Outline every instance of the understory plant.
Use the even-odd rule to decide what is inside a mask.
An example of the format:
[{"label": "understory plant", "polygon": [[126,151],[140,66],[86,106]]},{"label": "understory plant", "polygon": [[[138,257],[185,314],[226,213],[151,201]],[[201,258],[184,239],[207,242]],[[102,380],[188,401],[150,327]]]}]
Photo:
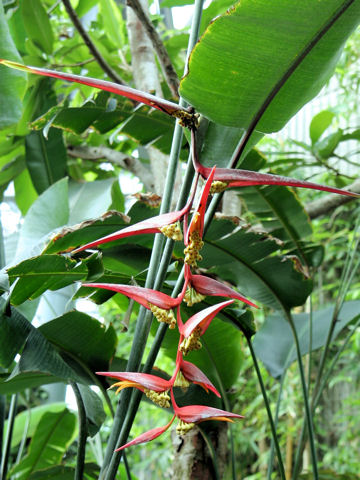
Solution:
[{"label": "understory plant", "polygon": [[[325,310],[292,312],[305,304],[313,289],[312,277],[323,259],[322,247],[309,241],[312,226],[293,188],[326,192],[356,201],[360,193],[258,170],[266,169],[266,159],[255,145],[267,134],[280,130],[297,111],[318,93],[331,75],[345,43],[360,21],[360,0],[306,0],[302,2],[245,0],[233,5],[223,2],[225,12],[209,23],[198,41],[203,1],[195,0],[185,73],[179,85],[179,103],[175,102],[177,76],[162,42],[139,1],[128,1],[153,41],[167,86],[164,97],[128,86],[116,70],[105,68],[106,75],[115,82],[48,68],[44,55],[31,66],[25,65],[16,50],[0,6],[3,34],[8,49],[1,49],[1,102],[7,110],[3,114],[5,171],[11,171],[4,186],[24,172],[39,195],[27,211],[13,258],[2,258],[0,348],[3,378],[0,393],[12,393],[1,465],[3,478],[38,479],[40,474],[114,480],[119,472],[132,478],[126,452],[163,435],[177,418],[176,434],[185,442],[190,432],[199,432],[212,460],[196,475],[189,464],[188,478],[224,477],[225,466],[220,463],[220,446],[212,432],[239,419],[241,433],[242,411],[231,411],[237,399],[230,391],[240,369],[240,341],[247,344],[268,418],[270,452],[266,477],[285,479],[310,478],[302,469],[303,454],[308,441],[311,459],[311,479],[327,478],[319,468],[315,412],[329,377],[341,353],[341,346],[329,362],[330,348],[337,334],[352,324],[344,345],[355,331],[359,320],[359,301],[344,302],[359,265],[359,226],[357,222],[344,262],[341,284],[335,303]],[[73,186],[72,207],[67,204],[68,187],[66,173],[75,178],[78,164],[59,169],[58,154],[63,147],[63,134],[75,144],[68,151],[84,148],[88,134],[96,149],[98,138],[88,133],[93,129],[114,139],[126,135],[140,147],[155,148],[170,155],[160,209],[151,203],[153,197],[144,195],[125,215],[117,210],[124,205],[118,182],[111,183],[107,212],[97,218],[76,215],[76,197],[82,193]],[[78,407],[78,437],[74,463],[65,466],[63,454],[74,438],[75,417],[66,409],[41,418],[26,453],[10,463],[11,439],[19,393],[24,388],[61,382],[71,385]],[[71,306],[38,327],[30,303],[66,288],[68,302],[86,297],[99,304],[116,300],[129,319],[137,316],[127,361],[116,357],[117,331]],[[297,360],[304,420],[299,429],[296,453],[285,464],[283,448],[279,440],[278,417],[286,371]],[[170,420],[129,438],[142,398],[173,412]],[[113,419],[103,458],[96,465],[86,461],[86,445],[101,429],[105,417],[101,397],[89,387],[96,385]],[[224,195],[230,190],[238,194],[263,229],[253,229],[236,217],[216,215]],[[55,79],[59,94],[56,102],[46,100],[38,110],[36,103],[42,84],[35,85],[22,102],[26,73],[29,81]],[[258,358],[280,384],[276,411],[272,411]],[[103,91],[80,106],[71,106],[74,89],[93,87]],[[177,168],[187,154],[188,158],[175,207],[171,207]],[[51,55],[52,43],[47,36],[32,31],[33,53],[41,43],[45,54]],[[82,1],[76,9],[66,0],[62,3],[84,40],[87,34],[77,22]],[[99,2],[110,24],[120,20],[116,3]],[[41,25],[48,25],[47,2],[31,0]],[[154,367],[161,346],[174,365],[173,372],[163,372],[161,364]],[[38,151],[45,158],[46,186],[39,181]],[[323,347],[313,379],[311,352]],[[114,410],[106,389],[109,383],[119,396]],[[104,192],[100,187],[86,193],[89,204]],[[231,478],[242,478],[236,470],[235,451],[232,447]],[[122,157],[123,165],[131,163],[139,170],[147,163]],[[257,333],[254,318],[259,311],[264,323]],[[310,354],[307,373],[303,364],[303,355]],[[63,94],[64,81],[70,82],[71,92]],[[94,58],[102,58],[89,40]],[[317,140],[327,126],[318,125]],[[25,1],[19,4],[24,17],[27,11]],[[47,431],[53,442],[42,443]],[[65,432],[55,430],[61,422]],[[181,444],[176,454],[181,461]],[[43,461],[37,454],[44,448]]]}]

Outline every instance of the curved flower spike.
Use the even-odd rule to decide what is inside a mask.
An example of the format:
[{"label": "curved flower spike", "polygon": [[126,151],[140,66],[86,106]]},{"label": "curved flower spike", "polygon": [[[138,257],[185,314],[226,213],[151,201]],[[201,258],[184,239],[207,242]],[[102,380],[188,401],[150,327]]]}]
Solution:
[{"label": "curved flower spike", "polygon": [[258,306],[247,299],[239,293],[226,285],[212,278],[202,275],[195,275],[191,274],[190,269],[187,267],[185,274],[188,280],[188,288],[185,294],[184,299],[189,307],[193,305],[193,304],[203,300],[207,296],[219,296],[231,298],[241,301],[253,307],[258,308]]},{"label": "curved flower spike", "polygon": [[38,67],[26,66],[10,60],[0,59],[0,63],[8,67],[24,71],[29,73],[56,78],[86,85],[117,94],[144,104],[157,109],[169,115],[180,119],[180,123],[185,126],[192,126],[195,128],[198,121],[196,116],[177,104],[138,90],[122,85],[115,83],[94,78],[65,73]]},{"label": "curved flower spike", "polygon": [[185,337],[179,346],[179,350],[185,355],[191,351],[200,349],[201,347],[200,337],[204,334],[213,319],[217,314],[221,310],[235,301],[233,300],[230,300],[211,306],[195,314],[184,324],[178,323],[180,334]]},{"label": "curved flower spike", "polygon": [[169,238],[176,240],[182,240],[182,235],[180,227],[178,223],[189,209],[191,204],[189,203],[180,211],[166,213],[158,216],[152,217],[101,238],[80,247],[71,252],[74,254],[90,248],[106,243],[131,236],[150,233],[162,233]]},{"label": "curved flower spike", "polygon": [[[192,383],[200,385],[203,388],[208,392],[208,390],[212,391],[214,394],[220,398],[220,394],[216,388],[201,370],[195,365],[185,360],[181,359],[180,364],[180,370],[185,378],[187,380]],[[175,381],[174,386],[178,386]]]},{"label": "curved flower spike", "polygon": [[85,283],[81,286],[88,287],[101,288],[123,294],[133,299],[151,311],[160,323],[161,322],[168,323],[171,329],[175,328],[176,320],[172,310],[181,303],[183,296],[181,295],[177,298],[173,298],[159,291],[141,287],[117,284],[97,283]]}]

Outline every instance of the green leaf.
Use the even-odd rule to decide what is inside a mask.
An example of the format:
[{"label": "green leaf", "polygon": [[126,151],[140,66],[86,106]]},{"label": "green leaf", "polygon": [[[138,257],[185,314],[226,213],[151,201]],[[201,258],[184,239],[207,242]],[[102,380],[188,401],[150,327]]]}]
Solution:
[{"label": "green leaf", "polygon": [[79,264],[74,260],[60,256],[54,255],[43,255],[26,260],[8,270],[10,284],[13,284],[17,278],[18,280],[12,291],[11,299],[12,305],[18,305],[29,299],[35,299],[47,290],[56,290],[71,284],[76,281],[85,280],[88,271],[86,267],[83,263]]},{"label": "green leaf", "polygon": [[122,193],[118,179],[116,179],[113,183],[111,189],[111,196],[112,202],[110,208],[111,210],[115,210],[119,212],[123,212],[125,209],[125,198],[123,193]]},{"label": "green leaf", "polygon": [[108,36],[114,44],[117,49],[122,48],[125,39],[123,38],[121,34],[123,19],[119,10],[114,0],[100,0],[100,11],[103,18],[105,28]]},{"label": "green leaf", "polygon": [[321,140],[312,147],[316,155],[324,159],[328,159],[332,155],[334,151],[337,147],[343,136],[343,132],[340,128],[339,130],[329,135],[322,140]]},{"label": "green leaf", "polygon": [[324,110],[313,117],[310,124],[309,130],[311,141],[314,145],[317,142],[325,131],[331,124],[335,116],[333,112],[326,110]]},{"label": "green leaf", "polygon": [[117,212],[111,211],[108,212],[98,219],[86,221],[71,228],[67,227],[61,231],[54,237],[51,240],[45,249],[43,253],[55,253],[65,251],[71,248],[74,248],[107,235],[121,229],[129,224],[129,217]]},{"label": "green leaf", "polygon": [[78,358],[81,362],[85,363],[91,371],[100,371],[107,368],[110,361],[115,352],[117,341],[116,332],[112,326],[107,328],[97,320],[83,313],[76,311],[65,313],[65,314],[40,326],[38,329],[51,343],[61,350],[70,354]]},{"label": "green leaf", "polygon": [[23,156],[18,156],[9,163],[0,169],[0,188],[6,186],[20,174],[24,170],[25,166],[25,160]]},{"label": "green leaf", "polygon": [[79,389],[82,400],[84,404],[86,414],[88,434],[92,437],[98,432],[104,421],[106,417],[102,402],[98,395],[87,386],[85,385],[78,384]]},{"label": "green leaf", "polygon": [[275,237],[287,242],[286,248],[295,248],[295,252],[305,264],[310,263],[311,258],[307,256],[304,243],[301,240],[311,235],[312,230],[310,221],[303,207],[295,193],[290,189],[279,186],[260,186],[241,189],[240,194],[242,200],[244,200],[249,210],[258,217],[266,231]]},{"label": "green leaf", "polygon": [[[202,37],[195,47],[190,58],[188,74],[182,80],[180,90],[181,95],[200,112],[217,123],[234,127],[247,128],[257,115],[261,113],[267,98],[270,100],[270,95],[277,93],[256,128],[262,132],[268,133],[280,130],[300,108],[318,93],[333,71],[346,40],[359,22],[360,1],[356,1],[332,24],[337,12],[341,7],[349,5],[350,1],[332,0],[304,0],[300,2],[288,2],[284,4],[283,0],[246,0],[238,3],[228,12],[211,23]],[[320,35],[325,27],[330,27],[326,34]],[[299,66],[293,70],[300,60]]]},{"label": "green leaf", "polygon": [[75,224],[95,217],[99,217],[107,211],[110,206],[112,201],[111,194],[112,186],[114,182],[113,178],[109,179],[83,183],[71,182],[69,184],[69,197],[70,213],[69,224]]},{"label": "green leaf", "polygon": [[[254,348],[257,355],[262,361],[272,376],[276,378],[280,377],[296,358],[296,352],[292,333],[289,325],[286,319],[282,315],[276,314],[267,317],[264,324],[254,338]],[[312,351],[324,346],[334,310],[334,306],[313,312],[312,331]],[[335,339],[338,334],[346,325],[359,316],[360,301],[345,302],[338,316],[334,332],[333,339]],[[309,352],[309,314],[304,313],[302,314],[293,315],[295,325],[299,338],[301,352],[303,355]]]},{"label": "green leaf", "polygon": [[[312,289],[312,282],[304,274],[298,261],[292,257],[288,258],[279,254],[279,244],[270,236],[263,233],[256,233],[246,229],[236,229],[237,225],[227,219],[214,219],[205,238],[205,245],[202,251],[203,261],[198,265],[202,268],[207,268],[209,272],[217,275],[224,280],[236,285],[242,293],[251,298],[277,310],[288,309],[303,304]],[[277,256],[273,255],[278,252]]]},{"label": "green leaf", "polygon": [[40,250],[39,244],[43,244],[49,233],[55,229],[67,224],[69,217],[68,194],[68,184],[67,179],[62,179],[43,192],[30,207],[25,217],[23,225],[21,226],[16,258],[19,259],[26,258],[32,250],[36,247]]},{"label": "green leaf", "polygon": [[[26,74],[23,72],[12,70],[0,65],[0,128],[7,127],[16,123],[20,119],[22,112],[22,104],[21,100],[26,88]],[[4,9],[2,3],[0,3],[0,58],[21,62],[21,59],[16,49],[8,28],[4,14]]]},{"label": "green leaf", "polygon": [[76,416],[65,408],[62,412],[48,412],[44,414],[38,425],[29,447],[29,453],[11,470],[10,475],[17,474],[17,478],[21,480],[25,480],[29,478],[32,473],[54,465],[60,464],[63,456],[71,442],[73,441],[76,427]]},{"label": "green leaf", "polygon": [[58,402],[50,404],[37,406],[32,408],[28,410],[24,410],[17,414],[15,418],[15,422],[11,442],[12,447],[17,446],[21,441],[24,434],[25,428],[28,422],[29,422],[27,430],[27,438],[32,437],[41,418],[46,412],[58,412],[63,411],[66,406],[65,402]]},{"label": "green leaf", "polygon": [[43,385],[62,382],[64,381],[64,379],[44,373],[34,372],[22,372],[17,374],[9,380],[9,375],[5,374],[0,374],[0,394],[4,395],[8,395],[19,392],[23,392],[25,389],[29,389],[38,387]]},{"label": "green leaf", "polygon": [[33,473],[30,475],[29,480],[73,480],[75,475],[75,469],[71,467],[60,465],[56,465],[58,466],[53,466],[49,468],[43,469]]},{"label": "green leaf", "polygon": [[15,201],[23,216],[25,216],[28,210],[38,196],[38,195],[32,183],[31,178],[27,169],[24,169],[21,174],[16,177],[14,181],[15,195]]},{"label": "green leaf", "polygon": [[63,140],[62,133],[55,129],[51,129],[47,138],[45,138],[42,132],[32,132],[26,136],[25,140],[26,152],[26,163],[30,173],[33,184],[38,193],[41,193],[53,184],[66,176],[66,166],[67,156],[65,146]]},{"label": "green leaf", "polygon": [[98,0],[79,0],[78,4],[76,8],[76,12],[79,17],[81,17],[84,15],[98,3]]},{"label": "green leaf", "polygon": [[0,366],[4,368],[8,368],[14,360],[15,356],[21,349],[31,329],[30,324],[25,317],[14,309],[11,309],[11,316],[8,316],[6,312],[2,312],[0,318]]},{"label": "green leaf", "polygon": [[21,4],[22,14],[25,29],[30,39],[44,52],[48,54],[51,54],[53,50],[53,43],[54,39],[52,30],[48,16],[40,0],[27,0]]}]

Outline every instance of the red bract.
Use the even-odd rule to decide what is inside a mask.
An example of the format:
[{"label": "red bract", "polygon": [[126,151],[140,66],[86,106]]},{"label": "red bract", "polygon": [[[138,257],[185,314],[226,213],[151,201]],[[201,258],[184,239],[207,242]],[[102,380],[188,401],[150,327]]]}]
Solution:
[{"label": "red bract", "polygon": [[211,306],[195,314],[183,325],[181,325],[179,329],[181,334],[186,338],[190,336],[196,328],[200,328],[200,335],[204,334],[213,319],[217,314],[221,310],[235,301],[233,300],[230,300]]},{"label": "red bract", "polygon": [[136,438],[126,444],[115,450],[116,451],[120,451],[130,446],[136,445],[142,443],[146,443],[156,438],[166,431],[171,425],[175,419],[175,415],[174,415],[168,424],[162,427],[158,427],[150,430],[142,434]]},{"label": "red bract", "polygon": [[170,328],[175,328],[176,322],[172,309],[181,303],[183,297],[183,293],[177,298],[173,298],[159,291],[141,287],[117,284],[97,283],[85,283],[81,286],[88,287],[99,288],[108,290],[123,294],[133,299],[152,312],[159,322],[169,323]]},{"label": "red bract", "polygon": [[[325,186],[310,182],[277,175],[261,173],[247,170],[222,168],[217,168],[213,178],[212,193],[224,191],[226,188],[261,185],[278,185],[314,189],[344,195],[360,198],[360,194],[336,188]],[[193,154],[192,156],[195,170],[205,179],[209,178],[212,172],[211,168],[203,166],[199,161],[196,149],[196,142],[194,129],[192,131],[192,142]]]},{"label": "red bract", "polygon": [[[216,280],[203,275],[195,275],[191,274],[190,268],[186,266],[185,273],[188,283],[188,289],[185,295],[185,300],[189,306],[197,302],[196,294],[200,294],[199,301],[200,301],[206,296],[219,296],[231,298],[241,301],[253,307],[258,308],[259,307],[231,288]],[[195,290],[194,294],[191,293],[191,289]]]},{"label": "red bract", "polygon": [[215,387],[201,370],[197,366],[192,363],[186,361],[181,358],[180,365],[180,369],[186,380],[190,381],[192,383],[199,385],[207,391],[209,390],[213,392],[217,396],[220,398],[220,394]]},{"label": "red bract", "polygon": [[[142,391],[146,389],[152,390],[156,392],[163,392],[167,390],[171,387],[173,382],[154,375],[144,373],[136,372],[96,372],[97,375],[105,376],[119,380],[124,383],[130,383],[133,385],[127,385],[137,388]],[[113,385],[117,386],[118,384]]]},{"label": "red bract", "polygon": [[187,110],[174,103],[144,92],[139,91],[135,89],[115,83],[98,79],[55,71],[38,67],[27,66],[8,60],[0,59],[0,63],[9,67],[30,73],[45,76],[56,78],[72,82],[83,84],[123,96],[157,109],[171,116],[179,118],[182,125],[195,126],[197,121],[196,117]]},{"label": "red bract", "polygon": [[130,226],[89,243],[74,250],[73,251],[74,254],[87,249],[95,247],[99,245],[131,236],[152,233],[162,233],[174,240],[181,240],[182,236],[180,228],[177,224],[183,217],[185,213],[189,210],[190,206],[189,202],[181,211],[171,212],[150,218]]}]

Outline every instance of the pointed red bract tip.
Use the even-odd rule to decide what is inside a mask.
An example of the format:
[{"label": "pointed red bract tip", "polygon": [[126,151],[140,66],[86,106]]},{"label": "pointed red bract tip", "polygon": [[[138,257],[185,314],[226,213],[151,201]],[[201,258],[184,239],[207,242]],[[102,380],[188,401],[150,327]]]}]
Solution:
[{"label": "pointed red bract tip", "polygon": [[163,433],[170,427],[173,422],[175,418],[175,414],[168,424],[162,427],[158,427],[150,430],[144,433],[114,451],[120,451],[130,446],[135,445],[142,443],[146,443],[153,440],[158,437]]}]

